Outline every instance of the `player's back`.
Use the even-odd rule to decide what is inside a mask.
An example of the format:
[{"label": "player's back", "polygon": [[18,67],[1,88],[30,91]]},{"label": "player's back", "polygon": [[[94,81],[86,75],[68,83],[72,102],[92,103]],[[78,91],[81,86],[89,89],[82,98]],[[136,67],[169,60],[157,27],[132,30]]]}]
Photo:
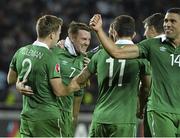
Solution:
[{"label": "player's back", "polygon": [[108,55],[106,51],[103,49],[96,53],[93,57],[91,62],[88,66],[89,70],[93,72],[93,71],[97,72],[98,79],[99,93],[99,94],[96,106],[94,113],[94,121],[104,123],[135,123],[136,119],[135,116],[136,112],[137,98],[139,83],[139,75],[140,69],[142,65],[142,60],[135,59],[131,60],[119,59],[114,59]]},{"label": "player's back", "polygon": [[[30,96],[23,96],[23,106],[22,117],[32,120],[40,120],[59,117],[58,116],[58,114],[57,99],[52,90],[50,83],[50,79],[53,77],[59,77],[59,72],[57,69],[58,63],[55,67],[55,62],[57,62],[57,58],[53,55],[52,51],[47,48],[40,46],[32,45],[28,45],[19,49],[15,56],[16,56],[15,61],[17,71],[19,75],[19,79],[21,80],[23,79],[27,79],[27,85],[31,87],[34,93],[34,95]],[[45,113],[48,112],[48,114]],[[36,117],[39,116],[39,118]]]}]

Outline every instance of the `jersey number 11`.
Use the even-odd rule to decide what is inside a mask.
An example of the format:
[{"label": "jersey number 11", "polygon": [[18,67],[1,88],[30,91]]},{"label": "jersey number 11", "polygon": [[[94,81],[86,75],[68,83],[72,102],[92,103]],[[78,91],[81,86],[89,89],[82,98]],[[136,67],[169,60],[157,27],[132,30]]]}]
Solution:
[{"label": "jersey number 11", "polygon": [[[113,78],[112,80],[113,75],[114,61],[114,59],[110,57],[111,58],[106,59],[106,62],[109,63],[109,86],[113,86],[112,85]],[[122,86],[122,81],[124,73],[125,64],[126,60],[120,60],[119,58],[118,62],[121,63],[120,71],[119,75],[118,86]]]}]

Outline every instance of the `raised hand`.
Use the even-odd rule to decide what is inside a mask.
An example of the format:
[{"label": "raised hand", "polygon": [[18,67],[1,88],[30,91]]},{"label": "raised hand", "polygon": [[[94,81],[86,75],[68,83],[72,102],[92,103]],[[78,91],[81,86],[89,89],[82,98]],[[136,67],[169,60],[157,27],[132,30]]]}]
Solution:
[{"label": "raised hand", "polygon": [[100,31],[98,30],[102,29],[102,19],[100,14],[96,14],[90,19],[90,23],[89,24],[92,29],[96,31]]}]

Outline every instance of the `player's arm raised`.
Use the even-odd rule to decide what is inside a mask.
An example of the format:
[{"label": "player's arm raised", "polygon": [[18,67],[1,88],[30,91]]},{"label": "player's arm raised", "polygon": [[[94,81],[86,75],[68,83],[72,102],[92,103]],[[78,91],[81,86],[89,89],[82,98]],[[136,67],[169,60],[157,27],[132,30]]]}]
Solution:
[{"label": "player's arm raised", "polygon": [[102,44],[102,45],[109,54],[114,58],[135,58],[139,56],[139,50],[137,46],[135,45],[131,45],[123,47],[117,47],[111,39],[109,38],[108,37],[105,33],[102,27],[102,19],[100,14],[96,14],[91,18],[90,22],[90,26],[93,28]]}]

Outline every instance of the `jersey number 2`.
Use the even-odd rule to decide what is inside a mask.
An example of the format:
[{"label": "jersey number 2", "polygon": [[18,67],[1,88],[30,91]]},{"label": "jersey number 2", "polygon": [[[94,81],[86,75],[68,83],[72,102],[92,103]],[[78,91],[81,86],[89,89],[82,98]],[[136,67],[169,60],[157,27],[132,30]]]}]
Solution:
[{"label": "jersey number 2", "polygon": [[[114,61],[114,59],[110,57],[111,58],[106,59],[106,62],[109,63],[109,86],[113,86],[112,85],[113,78],[112,80],[113,75]],[[119,75],[118,86],[122,86],[122,81],[124,73],[125,64],[126,60],[120,60],[119,58],[118,62],[121,63],[121,66]]]},{"label": "jersey number 2", "polygon": [[32,67],[32,63],[30,59],[26,58],[27,59],[24,59],[22,63],[22,67],[24,67],[26,63],[27,65],[28,63],[28,68],[23,78],[23,80],[26,80],[30,72]]}]

